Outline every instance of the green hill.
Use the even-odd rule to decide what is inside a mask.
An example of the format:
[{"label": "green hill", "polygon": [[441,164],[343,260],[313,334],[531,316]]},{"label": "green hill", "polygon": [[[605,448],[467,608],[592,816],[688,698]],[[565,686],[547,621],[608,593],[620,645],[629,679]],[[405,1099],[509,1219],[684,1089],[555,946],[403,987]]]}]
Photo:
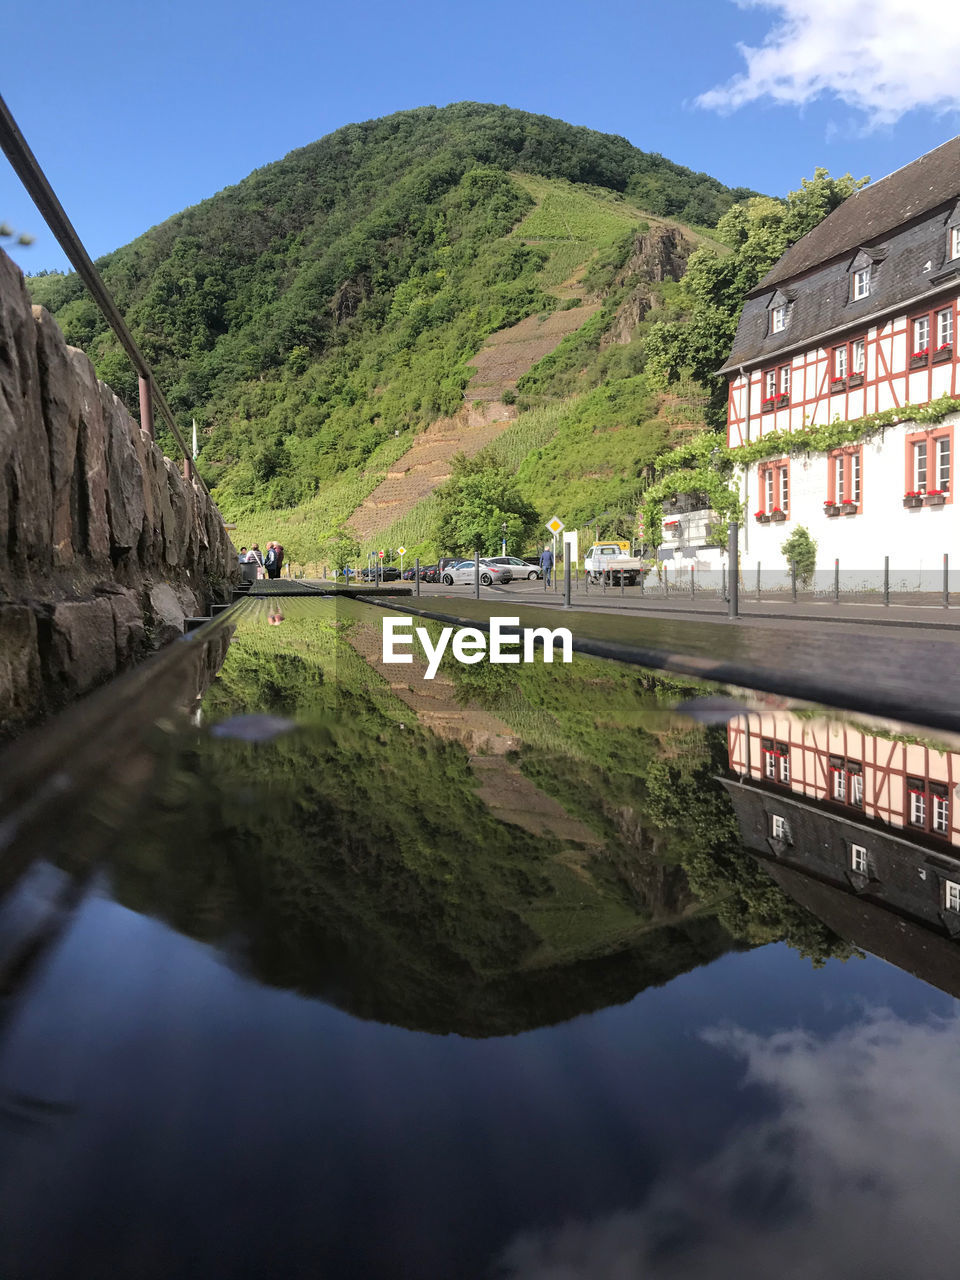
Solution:
[{"label": "green hill", "polygon": [[[464,103],[440,109],[427,107],[341,129],[185,211],[97,263],[185,427],[195,416],[202,431],[200,466],[225,514],[237,520],[242,534],[277,533],[303,558],[315,552],[317,540],[352,514],[426,426],[462,410],[474,359],[490,336],[528,317],[551,315],[592,302],[594,309],[515,387],[521,405],[550,409],[605,380],[637,377],[640,361],[627,340],[631,313],[618,313],[633,286],[628,268],[637,235],[670,219],[682,222],[688,252],[733,204],[749,195],[633,147],[628,141],[504,107]],[[30,280],[35,300],[53,311],[70,341],[89,352],[102,376],[135,408],[135,378],[75,276],[51,274]],[[608,426],[622,429],[657,420],[660,438],[590,465],[595,477],[636,464],[662,443],[663,405],[637,382],[625,392],[631,408]],[[559,418],[553,452],[580,451],[572,420]],[[651,296],[662,314],[670,315],[670,281],[653,279]],[[531,501],[541,499],[531,466]],[[567,468],[559,454],[552,485]]]}]

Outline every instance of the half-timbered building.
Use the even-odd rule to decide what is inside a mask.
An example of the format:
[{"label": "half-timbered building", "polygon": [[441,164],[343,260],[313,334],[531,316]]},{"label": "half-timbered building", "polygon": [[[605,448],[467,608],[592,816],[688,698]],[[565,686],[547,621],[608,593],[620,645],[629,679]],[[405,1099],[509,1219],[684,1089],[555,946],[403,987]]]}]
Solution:
[{"label": "half-timbered building", "polygon": [[958,369],[958,302],[960,298],[960,138],[955,138],[887,177],[853,194],[818,226],[789,249],[746,299],[731,354],[722,371],[728,376],[728,445],[733,449],[756,442],[774,431],[791,433],[907,407],[902,420],[824,453],[783,450],[743,466],[739,479],[746,512],[745,551],[759,559],[777,560],[784,534],[800,524],[817,539],[821,558],[839,557],[849,566],[873,567],[884,554],[901,567],[929,567],[955,543],[960,524],[953,500],[956,485],[955,412],[926,423],[911,418],[911,410],[960,393]]}]

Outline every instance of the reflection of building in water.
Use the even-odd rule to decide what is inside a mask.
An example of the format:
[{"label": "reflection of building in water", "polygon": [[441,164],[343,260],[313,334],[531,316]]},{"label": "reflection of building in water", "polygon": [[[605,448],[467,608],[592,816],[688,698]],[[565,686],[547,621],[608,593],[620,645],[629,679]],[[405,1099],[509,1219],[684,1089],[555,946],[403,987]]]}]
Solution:
[{"label": "reflection of building in water", "polygon": [[729,766],[736,780],[725,780],[747,849],[762,858],[777,884],[844,938],[960,996],[960,951],[947,938],[960,937],[960,828],[957,817],[957,783],[960,779],[960,753],[944,751],[925,743],[895,740],[841,724],[776,712],[741,716],[728,727]]}]

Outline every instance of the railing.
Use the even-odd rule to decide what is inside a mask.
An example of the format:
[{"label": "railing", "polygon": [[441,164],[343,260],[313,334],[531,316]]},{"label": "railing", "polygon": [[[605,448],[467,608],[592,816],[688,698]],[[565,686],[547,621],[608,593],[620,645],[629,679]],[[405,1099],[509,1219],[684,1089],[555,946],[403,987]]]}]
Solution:
[{"label": "railing", "polygon": [[129,357],[138,375],[141,427],[154,438],[154,407],[158,411],[182,451],[185,478],[195,480],[209,496],[207,488],[196,469],[190,452],[180,432],[169,404],[158,386],[153,371],[137,345],[119,310],[2,97],[0,97],[0,146],[44,219]]}]

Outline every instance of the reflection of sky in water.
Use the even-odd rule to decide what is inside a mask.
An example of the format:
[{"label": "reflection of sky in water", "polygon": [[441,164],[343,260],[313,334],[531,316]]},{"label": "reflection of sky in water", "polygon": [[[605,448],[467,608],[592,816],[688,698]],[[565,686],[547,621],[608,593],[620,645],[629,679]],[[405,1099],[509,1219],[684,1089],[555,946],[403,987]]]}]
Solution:
[{"label": "reflection of sky in water", "polygon": [[[426,1035],[358,1020],[328,1006],[248,982],[209,949],[102,899],[86,905],[13,1023],[0,1056],[0,1192],[7,1222],[0,1245],[0,1273],[11,1277],[89,1274],[481,1277],[498,1255],[510,1280],[614,1280],[635,1276],[945,1276],[957,1159],[955,1111],[960,1061],[952,1001],[877,960],[830,964],[820,973],[783,946],[733,954],[615,1007],[551,1028],[488,1041]],[[49,1114],[24,1114],[23,1094],[54,1105]]]}]

